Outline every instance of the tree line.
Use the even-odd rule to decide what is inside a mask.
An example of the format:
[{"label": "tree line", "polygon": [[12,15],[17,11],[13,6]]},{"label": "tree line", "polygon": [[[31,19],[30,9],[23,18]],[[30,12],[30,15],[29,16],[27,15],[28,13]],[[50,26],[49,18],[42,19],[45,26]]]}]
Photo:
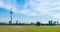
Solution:
[{"label": "tree line", "polygon": [[10,20],[8,24],[3,22],[2,24],[0,21],[0,25],[33,25],[37,26],[48,25],[60,25],[58,21],[51,21],[53,20],[47,21],[49,22],[45,24],[40,22],[41,21],[38,21],[35,23],[32,22],[27,24],[25,23],[18,23],[18,19],[16,22],[17,23],[12,23],[12,20],[11,22]]}]

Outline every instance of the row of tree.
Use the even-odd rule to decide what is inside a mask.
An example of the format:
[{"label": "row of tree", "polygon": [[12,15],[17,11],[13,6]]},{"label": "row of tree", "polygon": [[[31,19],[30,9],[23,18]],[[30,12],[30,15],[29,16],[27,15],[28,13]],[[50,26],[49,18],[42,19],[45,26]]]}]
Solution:
[{"label": "row of tree", "polygon": [[12,23],[12,21],[8,21],[10,22],[7,24],[3,22],[2,24],[0,21],[0,25],[34,25],[38,26],[43,25],[58,25],[60,23],[57,21],[47,21],[49,22],[45,24],[40,22],[41,21],[37,21],[36,23],[31,22],[30,24],[28,23],[29,24],[22,23],[18,23],[18,19],[16,22],[17,23]]}]

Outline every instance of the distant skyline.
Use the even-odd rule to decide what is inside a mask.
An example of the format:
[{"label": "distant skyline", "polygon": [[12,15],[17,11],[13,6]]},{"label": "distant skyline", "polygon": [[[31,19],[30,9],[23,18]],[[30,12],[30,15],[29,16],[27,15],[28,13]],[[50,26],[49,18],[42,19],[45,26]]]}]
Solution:
[{"label": "distant skyline", "polygon": [[50,20],[56,21],[60,21],[60,0],[0,0],[0,22],[7,22],[7,24],[9,20],[10,22],[10,11],[14,12],[13,13],[13,23],[17,22],[15,21],[18,20],[20,22],[24,23],[28,22],[27,23],[35,22],[39,21],[43,23],[46,23]]}]

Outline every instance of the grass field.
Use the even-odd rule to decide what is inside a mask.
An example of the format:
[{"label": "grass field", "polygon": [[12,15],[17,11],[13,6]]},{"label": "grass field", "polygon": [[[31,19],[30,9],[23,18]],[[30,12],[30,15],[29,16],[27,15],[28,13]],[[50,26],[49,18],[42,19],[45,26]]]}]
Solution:
[{"label": "grass field", "polygon": [[58,26],[0,26],[0,32],[60,32],[60,27]]}]

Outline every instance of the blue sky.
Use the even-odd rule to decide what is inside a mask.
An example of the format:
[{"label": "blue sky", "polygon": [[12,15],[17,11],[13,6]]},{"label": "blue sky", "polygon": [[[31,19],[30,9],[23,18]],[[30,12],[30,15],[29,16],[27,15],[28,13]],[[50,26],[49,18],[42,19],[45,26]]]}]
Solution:
[{"label": "blue sky", "polygon": [[13,22],[16,22],[17,19],[20,23],[21,22],[25,23],[28,22],[26,23],[41,21],[39,22],[46,23],[48,22],[48,20],[59,21],[60,21],[60,0],[0,0],[0,22],[8,22],[10,19],[10,11],[13,11]]}]

